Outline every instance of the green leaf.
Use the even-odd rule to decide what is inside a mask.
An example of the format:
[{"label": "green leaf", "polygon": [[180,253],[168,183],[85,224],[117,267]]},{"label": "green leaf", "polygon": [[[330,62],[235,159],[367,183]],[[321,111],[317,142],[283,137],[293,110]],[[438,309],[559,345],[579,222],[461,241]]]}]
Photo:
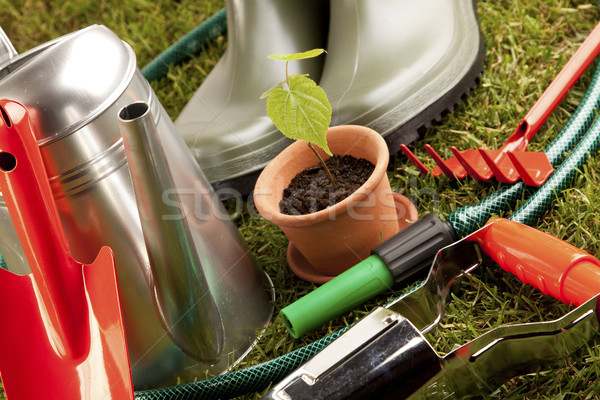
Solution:
[{"label": "green leaf", "polygon": [[[286,82],[285,80],[274,85],[269,89],[263,93],[261,95],[259,98],[262,99],[269,97],[269,96],[273,90],[279,88],[283,88]],[[300,76],[308,76],[308,74],[303,74],[301,75],[297,75]]]},{"label": "green leaf", "polygon": [[313,49],[308,51],[291,54],[273,54],[268,56],[268,58],[275,60],[289,61],[296,60],[312,58],[316,57],[326,52],[324,49],[316,48],[318,49]]},{"label": "green leaf", "polygon": [[267,56],[270,59],[276,60],[287,61],[287,58],[291,55],[289,54],[272,54]]},{"label": "green leaf", "polygon": [[305,76],[294,75],[289,78],[289,90],[278,88],[272,90],[267,101],[267,113],[278,129],[286,136],[295,140],[302,140],[316,145],[322,148],[327,154],[332,155],[327,144],[326,135],[331,119],[332,109],[325,93],[313,80]]},{"label": "green leaf", "polygon": [[304,59],[313,58],[318,56],[326,52],[324,49],[316,48],[318,49],[314,49],[304,52],[296,53],[294,54],[290,54],[287,59],[287,61]]},{"label": "green leaf", "polygon": [[262,99],[266,98],[270,95],[272,91],[279,88],[283,88],[284,83],[285,85],[285,80],[274,85],[269,89],[262,94],[261,93],[260,99]]}]

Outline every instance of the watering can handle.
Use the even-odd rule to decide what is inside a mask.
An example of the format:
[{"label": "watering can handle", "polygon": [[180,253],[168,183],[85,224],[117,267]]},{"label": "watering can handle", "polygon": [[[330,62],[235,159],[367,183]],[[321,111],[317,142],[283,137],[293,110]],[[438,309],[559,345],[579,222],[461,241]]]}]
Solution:
[{"label": "watering can handle", "polygon": [[2,28],[0,26],[0,66],[17,56],[17,52],[10,40]]},{"label": "watering can handle", "polygon": [[529,284],[567,304],[581,305],[600,292],[600,261],[594,257],[578,248],[560,239],[531,227],[506,219],[499,218],[493,220],[484,228],[469,237],[475,239],[489,256],[504,270],[513,274],[523,282]]}]

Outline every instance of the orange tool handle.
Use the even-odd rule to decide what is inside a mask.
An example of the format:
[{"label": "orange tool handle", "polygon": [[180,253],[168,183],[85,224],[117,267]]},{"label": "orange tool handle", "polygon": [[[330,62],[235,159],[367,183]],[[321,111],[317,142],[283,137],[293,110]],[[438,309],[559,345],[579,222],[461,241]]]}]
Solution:
[{"label": "orange tool handle", "polygon": [[529,284],[567,304],[581,305],[600,292],[600,261],[589,254],[570,244],[555,237],[525,225],[505,219],[499,218],[491,221],[481,230],[471,235],[471,239],[478,241],[483,250],[498,263],[503,270],[510,272],[519,278],[524,283]]},{"label": "orange tool handle", "polygon": [[600,24],[599,22],[546,89],[538,100],[519,124],[511,136],[501,150],[507,151],[524,150],[532,136],[536,133],[573,85],[596,57],[600,52]]}]

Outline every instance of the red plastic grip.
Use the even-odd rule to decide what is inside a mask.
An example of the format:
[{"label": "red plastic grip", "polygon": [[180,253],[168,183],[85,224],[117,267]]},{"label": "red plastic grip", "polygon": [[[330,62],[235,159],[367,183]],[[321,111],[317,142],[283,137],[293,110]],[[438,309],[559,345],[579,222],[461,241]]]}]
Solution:
[{"label": "red plastic grip", "polygon": [[600,292],[600,261],[589,254],[570,244],[555,237],[530,227],[513,221],[499,218],[491,221],[481,230],[473,234],[468,238],[478,241],[483,250],[498,263],[503,270],[510,272],[519,278],[522,282],[529,284],[567,304],[572,304],[579,306]]},{"label": "red plastic grip", "polygon": [[[561,101],[569,90],[600,52],[600,23],[598,23],[571,57],[520,123],[509,139],[508,143],[516,142],[517,146],[508,145],[506,150],[525,150],[521,147],[527,144],[552,112]],[[521,142],[519,137],[524,137],[525,141]]]}]

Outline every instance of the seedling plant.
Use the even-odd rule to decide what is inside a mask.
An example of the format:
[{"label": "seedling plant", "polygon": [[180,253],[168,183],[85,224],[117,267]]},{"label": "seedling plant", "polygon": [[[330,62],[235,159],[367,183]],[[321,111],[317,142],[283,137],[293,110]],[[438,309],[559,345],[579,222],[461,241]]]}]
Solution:
[{"label": "seedling plant", "polygon": [[299,75],[289,75],[289,61],[313,58],[327,52],[323,49],[314,49],[304,52],[289,54],[272,54],[267,57],[271,59],[285,61],[285,79],[272,87],[261,95],[261,99],[267,98],[267,114],[274,124],[284,135],[293,140],[304,140],[316,156],[335,190],[336,186],[333,176],[323,159],[313,146],[318,145],[327,155],[332,156],[326,140],[327,130],[331,122],[332,110],[331,105],[324,90],[305,74]]}]

